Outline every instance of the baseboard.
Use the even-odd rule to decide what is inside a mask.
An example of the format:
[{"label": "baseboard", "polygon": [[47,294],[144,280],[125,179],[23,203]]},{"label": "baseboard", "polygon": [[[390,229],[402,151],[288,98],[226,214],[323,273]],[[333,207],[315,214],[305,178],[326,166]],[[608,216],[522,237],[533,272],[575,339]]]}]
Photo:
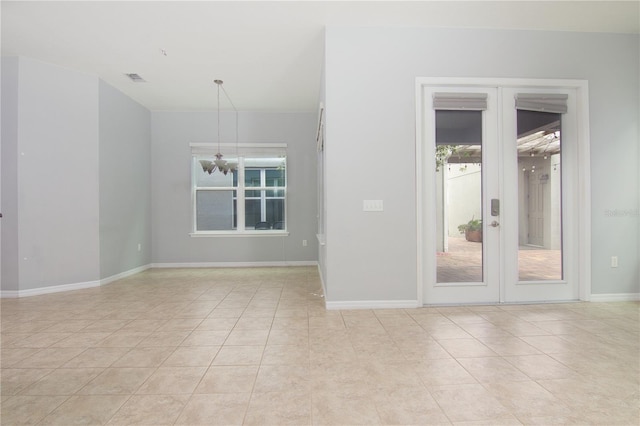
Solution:
[{"label": "baseboard", "polygon": [[42,287],[32,289],[12,291],[0,291],[0,298],[18,298],[42,295],[70,291],[79,290],[97,287],[108,284],[115,281],[144,271],[145,270],[150,268],[150,264],[140,267],[111,276],[100,280],[76,283],[52,286]]},{"label": "baseboard", "polygon": [[100,280],[100,285],[106,285],[115,281],[143,272],[151,268],[151,264],[148,264],[117,274],[111,276]]},{"label": "baseboard", "polygon": [[200,262],[178,263],[154,263],[150,265],[153,268],[240,268],[263,267],[276,267],[299,266],[316,266],[318,261],[267,261],[265,262]]},{"label": "baseboard", "polygon": [[345,310],[368,309],[397,309],[401,308],[412,309],[421,307],[417,300],[372,300],[368,301],[326,301],[326,310]]},{"label": "baseboard", "polygon": [[612,294],[592,294],[590,298],[590,302],[612,302],[635,301],[640,301],[640,293],[616,293]]},{"label": "baseboard", "polygon": [[97,287],[101,285],[100,281],[87,281],[89,282],[84,282],[36,288],[32,289],[12,291],[0,291],[0,298],[18,298],[42,295],[54,293],[78,290]]}]

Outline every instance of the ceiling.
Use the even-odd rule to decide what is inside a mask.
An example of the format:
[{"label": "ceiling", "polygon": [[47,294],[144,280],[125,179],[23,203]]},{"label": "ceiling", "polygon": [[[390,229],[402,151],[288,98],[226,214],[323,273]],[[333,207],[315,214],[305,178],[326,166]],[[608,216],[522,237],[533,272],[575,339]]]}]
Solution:
[{"label": "ceiling", "polygon": [[[323,58],[323,30],[325,26],[371,26],[458,27],[632,33],[640,33],[639,3],[635,1],[505,1],[382,1],[324,2],[302,1],[225,1],[66,1],[1,1],[2,55],[29,57],[95,75],[152,110],[211,110],[216,108],[215,79],[224,79],[224,87],[238,110],[280,111],[313,111],[317,108]],[[138,73],[147,82],[134,84],[125,73]]]}]

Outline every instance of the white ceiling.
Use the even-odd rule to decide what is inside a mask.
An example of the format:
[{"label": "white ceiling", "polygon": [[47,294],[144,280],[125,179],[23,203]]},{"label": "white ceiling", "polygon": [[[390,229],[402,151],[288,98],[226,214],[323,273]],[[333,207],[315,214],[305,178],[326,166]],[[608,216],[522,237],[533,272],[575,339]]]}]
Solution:
[{"label": "white ceiling", "polygon": [[[314,111],[317,107],[323,58],[323,30],[325,26],[396,26],[489,28],[634,33],[640,33],[639,1],[612,2],[578,1],[378,1],[374,2],[246,1],[130,1],[126,2],[96,1],[1,1],[2,55],[21,55],[96,75],[152,110],[212,110],[216,104],[214,79],[224,79],[224,87],[239,110],[289,111],[298,110]],[[132,83],[124,73],[138,73],[147,83]]]}]

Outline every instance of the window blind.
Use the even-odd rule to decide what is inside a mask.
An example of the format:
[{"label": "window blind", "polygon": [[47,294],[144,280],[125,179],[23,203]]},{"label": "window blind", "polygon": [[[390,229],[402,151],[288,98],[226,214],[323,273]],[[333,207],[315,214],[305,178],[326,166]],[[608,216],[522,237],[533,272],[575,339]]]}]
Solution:
[{"label": "window blind", "polygon": [[436,110],[475,110],[479,111],[487,109],[487,93],[434,93],[433,98],[433,108]]},{"label": "window blind", "polygon": [[558,113],[567,113],[567,104],[568,94],[536,94],[518,93],[515,100],[516,105],[516,109],[541,112]]}]

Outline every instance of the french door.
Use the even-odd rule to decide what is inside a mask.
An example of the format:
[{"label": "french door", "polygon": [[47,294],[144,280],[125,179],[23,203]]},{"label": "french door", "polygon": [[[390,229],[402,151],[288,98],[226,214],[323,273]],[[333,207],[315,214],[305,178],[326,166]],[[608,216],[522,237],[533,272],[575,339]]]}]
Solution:
[{"label": "french door", "polygon": [[580,146],[578,92],[575,88],[563,86],[454,84],[419,84],[418,148],[419,160],[418,166],[419,290],[424,304],[488,303],[577,300],[581,298],[579,262],[586,254],[580,250],[580,230],[585,221],[580,213],[579,150]]}]

